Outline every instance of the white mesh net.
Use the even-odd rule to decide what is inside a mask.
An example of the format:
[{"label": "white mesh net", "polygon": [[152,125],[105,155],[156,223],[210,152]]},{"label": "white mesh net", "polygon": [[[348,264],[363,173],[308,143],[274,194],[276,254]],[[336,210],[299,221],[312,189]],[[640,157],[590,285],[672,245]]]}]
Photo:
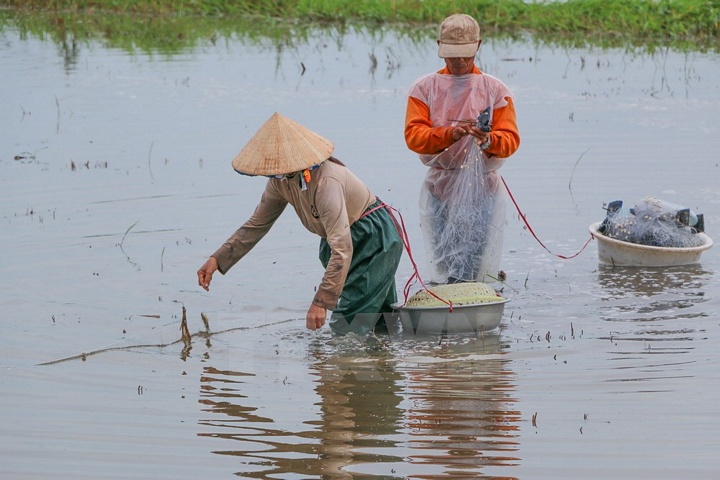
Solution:
[{"label": "white mesh net", "polygon": [[599,232],[611,238],[637,244],[661,247],[669,247],[686,248],[699,246],[703,244],[703,239],[696,234],[704,230],[704,223],[702,214],[696,214],[688,208],[661,200],[654,197],[646,197],[632,207],[624,207],[622,201],[615,201],[608,204],[606,217],[598,229]]},{"label": "white mesh net", "polygon": [[457,168],[434,168],[433,162],[426,163],[430,168],[422,188],[420,198],[421,226],[431,269],[432,281],[439,284],[466,281],[493,282],[497,276],[501,257],[505,218],[506,200],[500,176],[487,166],[491,161],[482,152],[473,138],[467,136],[442,154],[444,160],[451,156],[457,159]]}]

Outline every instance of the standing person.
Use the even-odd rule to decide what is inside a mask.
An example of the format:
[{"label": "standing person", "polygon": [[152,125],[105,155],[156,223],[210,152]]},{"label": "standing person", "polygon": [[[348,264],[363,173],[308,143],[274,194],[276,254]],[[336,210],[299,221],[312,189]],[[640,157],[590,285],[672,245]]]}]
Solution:
[{"label": "standing person", "polygon": [[409,87],[404,135],[408,148],[417,153],[424,164],[429,167],[421,190],[420,205],[421,225],[432,268],[432,281],[436,283],[451,283],[465,281],[491,282],[498,273],[505,219],[505,198],[501,189],[501,179],[495,171],[519,148],[520,138],[517,127],[513,93],[498,79],[481,71],[474,62],[481,40],[479,26],[475,19],[465,14],[455,14],[446,18],[439,27],[438,54],[445,62],[445,67],[435,73],[425,74]]},{"label": "standing person", "polygon": [[391,304],[398,301],[394,277],[402,253],[403,245],[394,220],[384,203],[340,161],[331,156],[334,147],[332,142],[276,112],[259,130],[233,160],[232,165],[237,172],[247,175],[260,175],[269,177],[265,190],[253,214],[205,263],[197,272],[199,285],[208,291],[215,270],[224,274],[252,249],[269,230],[288,204],[293,207],[302,224],[311,232],[321,237],[319,257],[326,270],[306,314],[306,327],[313,331],[325,325],[328,310],[332,311],[330,326],[335,333],[342,334],[352,332],[363,334],[371,332],[383,313],[392,311]]}]

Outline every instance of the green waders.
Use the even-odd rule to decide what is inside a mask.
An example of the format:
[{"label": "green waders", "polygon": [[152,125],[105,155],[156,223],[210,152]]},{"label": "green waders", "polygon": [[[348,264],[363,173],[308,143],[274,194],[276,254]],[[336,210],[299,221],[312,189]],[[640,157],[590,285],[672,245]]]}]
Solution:
[{"label": "green waders", "polygon": [[[330,318],[329,324],[334,333],[343,335],[351,332],[362,335],[372,331],[380,319],[383,313],[391,312],[393,303],[397,302],[395,275],[402,254],[403,246],[397,227],[391,215],[386,207],[380,207],[362,217],[351,226],[351,234],[353,245],[353,256],[346,281],[336,307]],[[327,267],[331,254],[331,250],[326,240],[322,239],[320,243],[319,256],[323,266]],[[383,204],[379,201],[368,207],[369,211]]]}]

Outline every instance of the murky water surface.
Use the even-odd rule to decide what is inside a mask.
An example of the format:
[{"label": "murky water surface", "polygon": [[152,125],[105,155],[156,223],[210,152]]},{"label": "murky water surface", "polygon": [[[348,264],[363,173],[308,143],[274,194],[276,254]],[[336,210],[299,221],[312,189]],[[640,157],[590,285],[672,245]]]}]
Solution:
[{"label": "murky water surface", "polygon": [[[288,211],[261,244],[206,293],[196,285],[195,270],[253,210],[265,180],[233,174],[229,161],[273,111],[280,112],[335,141],[337,155],[404,217],[416,262],[424,264],[416,201],[425,170],[402,138],[406,89],[416,77],[441,67],[433,44],[417,45],[390,35],[380,38],[359,33],[333,40],[322,35],[282,52],[229,39],[175,56],[130,54],[96,44],[80,45],[76,57],[66,58],[54,43],[5,32],[0,45],[0,228],[2,273],[0,340],[0,475],[4,478],[108,479],[215,478],[715,478],[720,470],[720,313],[717,247],[704,253],[698,266],[663,269],[599,268],[596,241],[589,242],[588,225],[604,218],[603,204],[617,199],[633,203],[649,194],[702,212],[711,238],[720,222],[720,59],[715,55],[562,49],[485,40],[479,57],[484,70],[503,79],[516,94],[522,146],[500,171],[541,246],[509,202],[502,267],[508,277],[503,292],[509,299],[500,329],[482,336],[333,338],[327,328],[315,334],[304,329],[304,314],[321,274],[316,241]],[[179,338],[184,306],[193,341],[187,347]],[[400,289],[413,272],[406,255],[397,276]]]}]

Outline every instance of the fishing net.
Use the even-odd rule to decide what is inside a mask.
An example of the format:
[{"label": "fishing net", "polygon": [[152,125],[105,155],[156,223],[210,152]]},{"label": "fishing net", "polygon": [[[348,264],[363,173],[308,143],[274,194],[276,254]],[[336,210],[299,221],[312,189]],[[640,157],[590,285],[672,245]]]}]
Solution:
[{"label": "fishing net", "polygon": [[687,248],[700,246],[705,242],[696,233],[704,231],[704,222],[702,214],[696,214],[688,208],[661,200],[653,197],[646,197],[631,208],[623,206],[623,201],[615,201],[608,204],[606,217],[598,229],[599,232],[611,238],[631,243],[660,247],[666,247]]},{"label": "fishing net", "polygon": [[471,305],[483,303],[490,303],[502,300],[502,298],[496,294],[495,290],[485,283],[475,282],[470,282],[466,283],[462,283],[441,285],[430,288],[429,291],[421,290],[408,299],[406,306],[413,307],[418,307],[443,306],[450,302],[454,305]]},{"label": "fishing net", "polygon": [[495,170],[503,163],[504,159],[490,159],[480,149],[473,137],[468,136],[455,143],[449,148],[426,163],[429,169],[422,187],[420,197],[420,209],[421,227],[430,267],[432,282],[440,284],[459,282],[492,282],[496,280],[501,256],[505,219],[506,200],[500,177]]}]

